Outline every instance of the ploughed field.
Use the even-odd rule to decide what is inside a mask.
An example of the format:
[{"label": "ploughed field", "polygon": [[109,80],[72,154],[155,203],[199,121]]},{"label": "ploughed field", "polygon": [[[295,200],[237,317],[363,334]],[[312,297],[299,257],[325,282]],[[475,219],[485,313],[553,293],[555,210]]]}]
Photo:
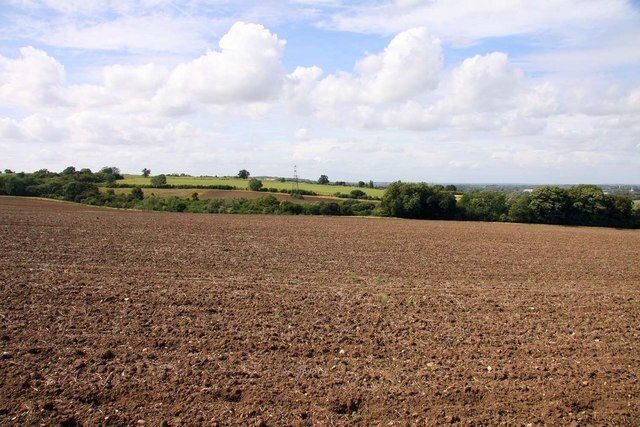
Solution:
[{"label": "ploughed field", "polygon": [[46,201],[0,197],[0,425],[389,425],[494,424],[517,425],[640,425],[640,231],[490,223],[423,221],[365,218],[201,215],[120,211]]}]

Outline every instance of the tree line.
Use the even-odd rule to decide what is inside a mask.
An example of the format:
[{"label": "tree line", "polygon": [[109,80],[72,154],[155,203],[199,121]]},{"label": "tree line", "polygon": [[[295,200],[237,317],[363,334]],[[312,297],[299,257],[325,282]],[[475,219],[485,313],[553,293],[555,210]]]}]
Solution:
[{"label": "tree line", "polygon": [[[269,194],[254,200],[240,199],[198,200],[197,193],[190,200],[171,197],[145,196],[142,187],[132,187],[130,194],[116,194],[112,188],[102,193],[97,186],[118,186],[117,180],[123,178],[117,167],[104,167],[97,172],[69,167],[58,174],[44,169],[31,173],[5,171],[0,174],[0,195],[45,197],[89,204],[125,208],[187,212],[230,213],[304,214],[317,215],[370,215],[420,219],[493,221],[640,228],[640,208],[627,196],[606,194],[600,187],[593,185],[577,185],[566,189],[555,186],[538,187],[529,193],[510,193],[488,190],[457,195],[455,187],[414,183],[395,182],[389,185],[379,204],[363,201],[364,193],[358,190],[348,195],[339,195],[346,198],[343,202],[322,202],[299,204],[288,201],[280,201]],[[270,190],[262,188],[262,182],[256,179],[251,188],[261,191]],[[167,186],[166,181],[157,183],[159,188]]]},{"label": "tree line", "polygon": [[395,182],[388,186],[380,205],[379,213],[386,216],[422,219],[448,219],[513,222],[620,227],[631,228],[640,228],[640,211],[627,196],[605,194],[602,189],[594,185],[578,185],[565,189],[555,186],[544,186],[536,188],[530,193],[518,193],[506,194],[502,192],[488,190],[465,194],[457,201],[454,192],[438,185],[430,186],[423,183],[411,183]]},{"label": "tree line", "polygon": [[[372,203],[362,202],[355,200],[347,200],[340,202],[319,202],[299,204],[286,200],[281,202],[274,196],[269,194],[253,200],[243,199],[228,199],[198,200],[197,192],[189,199],[182,199],[174,196],[168,197],[158,197],[152,193],[146,198],[144,193],[149,187],[134,186],[128,194],[116,194],[113,187],[120,187],[115,181],[123,178],[118,169],[114,167],[106,167],[95,173],[88,169],[75,170],[72,166],[59,173],[52,172],[43,169],[32,173],[14,173],[7,169],[4,174],[0,173],[0,195],[42,197],[107,207],[176,212],[245,214],[335,215],[340,216],[369,216],[376,206]],[[166,180],[157,182],[159,188],[179,188],[192,186],[168,186]],[[210,188],[235,189],[231,186],[208,186]],[[111,187],[102,193],[99,186]],[[260,191],[269,191],[272,189],[260,189]]]},{"label": "tree line", "polygon": [[32,173],[14,173],[6,169],[4,174],[0,174],[0,195],[29,196],[52,198],[77,202],[81,202],[94,197],[99,197],[100,193],[97,184],[107,185],[112,184],[123,177],[117,167],[104,167],[99,171],[95,173],[86,168],[77,170],[74,166],[69,166],[59,173],[51,172],[46,169],[42,169]]}]

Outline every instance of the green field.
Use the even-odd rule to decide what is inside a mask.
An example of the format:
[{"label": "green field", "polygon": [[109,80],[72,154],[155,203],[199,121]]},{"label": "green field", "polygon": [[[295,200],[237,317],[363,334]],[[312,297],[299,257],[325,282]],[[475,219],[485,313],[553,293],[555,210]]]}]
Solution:
[{"label": "green field", "polygon": [[[181,177],[167,176],[167,184],[172,185],[206,186],[215,185],[229,185],[234,186],[239,189],[248,189],[248,180],[236,178],[191,177]],[[385,190],[381,189],[359,188],[355,186],[345,186],[325,185],[305,183],[299,183],[300,190],[312,191],[320,195],[332,195],[338,192],[347,194],[356,189],[362,190],[367,194],[374,197],[382,197]],[[125,179],[116,181],[119,183],[134,185],[150,185],[151,178],[147,178],[137,175],[124,175]],[[292,182],[281,182],[276,180],[264,179],[262,180],[264,188],[272,188],[292,190]]]}]

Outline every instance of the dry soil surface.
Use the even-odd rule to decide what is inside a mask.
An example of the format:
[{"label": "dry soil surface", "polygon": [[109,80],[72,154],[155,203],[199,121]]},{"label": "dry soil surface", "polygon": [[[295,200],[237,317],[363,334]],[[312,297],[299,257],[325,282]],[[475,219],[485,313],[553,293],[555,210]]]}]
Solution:
[{"label": "dry soil surface", "polygon": [[598,228],[360,218],[208,215],[131,212],[36,200],[0,197],[0,425],[162,425],[441,425],[447,423],[466,425],[640,425],[640,232]]}]

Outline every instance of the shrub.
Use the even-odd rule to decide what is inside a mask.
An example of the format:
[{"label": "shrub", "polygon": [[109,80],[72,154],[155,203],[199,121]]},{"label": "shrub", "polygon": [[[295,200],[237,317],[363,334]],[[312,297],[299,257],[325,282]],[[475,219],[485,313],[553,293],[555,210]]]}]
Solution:
[{"label": "shrub", "polygon": [[160,174],[151,178],[151,185],[154,187],[161,187],[166,185],[167,183],[167,179],[165,175],[164,174]]},{"label": "shrub", "polygon": [[253,191],[260,191],[263,187],[263,182],[257,179],[253,178],[251,179],[250,179],[248,184],[248,188]]},{"label": "shrub", "polygon": [[99,190],[95,184],[75,181],[72,181],[63,186],[63,196],[65,200],[76,202],[80,202],[86,199],[100,196]]},{"label": "shrub", "polygon": [[279,211],[283,214],[289,214],[298,215],[303,213],[303,209],[302,205],[298,204],[286,200],[281,202],[280,201]]},{"label": "shrub", "polygon": [[166,208],[167,211],[176,212],[182,212],[186,211],[188,206],[186,201],[185,201],[174,196],[169,198],[167,203]]},{"label": "shrub", "polygon": [[[139,187],[134,187],[133,189],[132,187],[130,194],[130,198],[133,200],[142,200],[144,199],[144,195],[143,190]],[[108,190],[113,192],[113,190],[112,189]]]},{"label": "shrub", "polygon": [[364,191],[357,189],[355,189],[350,192],[350,197],[357,199],[366,198],[367,196],[367,195]]}]

